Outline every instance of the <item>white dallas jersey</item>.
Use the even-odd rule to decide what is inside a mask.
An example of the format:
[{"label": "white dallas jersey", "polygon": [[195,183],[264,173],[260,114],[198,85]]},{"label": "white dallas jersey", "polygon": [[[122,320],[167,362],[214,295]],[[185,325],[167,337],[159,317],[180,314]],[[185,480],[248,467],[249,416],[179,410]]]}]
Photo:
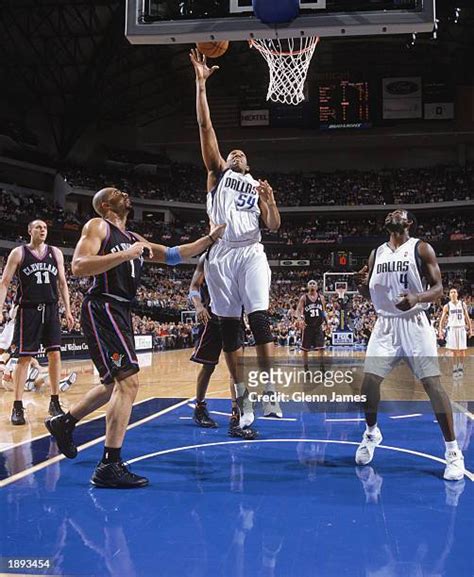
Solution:
[{"label": "white dallas jersey", "polygon": [[425,310],[430,307],[429,303],[418,303],[411,309],[407,311],[401,311],[395,306],[400,299],[400,294],[408,292],[417,294],[426,290],[420,274],[420,264],[416,249],[419,239],[411,238],[394,251],[386,242],[376,250],[374,265],[369,283],[371,299],[378,315],[386,317],[399,317],[412,315],[414,311]]},{"label": "white dallas jersey", "polygon": [[256,188],[259,183],[249,174],[242,174],[229,169],[222,173],[216,186],[207,194],[207,212],[210,219],[214,224],[227,224],[222,240],[227,242],[245,245],[254,242],[260,242],[261,236],[259,222],[260,213],[259,202],[259,196]]},{"label": "white dallas jersey", "polygon": [[461,301],[458,301],[456,304],[450,301],[448,304],[448,320],[447,327],[451,328],[460,327],[465,327],[465,322],[463,306]]}]

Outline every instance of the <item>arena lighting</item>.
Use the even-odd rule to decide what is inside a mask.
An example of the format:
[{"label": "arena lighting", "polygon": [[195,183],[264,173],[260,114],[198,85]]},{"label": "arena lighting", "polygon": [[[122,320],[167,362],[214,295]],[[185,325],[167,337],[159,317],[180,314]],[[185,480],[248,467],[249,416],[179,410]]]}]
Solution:
[{"label": "arena lighting", "polygon": [[454,23],[457,24],[458,24],[461,15],[462,9],[460,7],[456,7],[455,10],[455,16]]}]

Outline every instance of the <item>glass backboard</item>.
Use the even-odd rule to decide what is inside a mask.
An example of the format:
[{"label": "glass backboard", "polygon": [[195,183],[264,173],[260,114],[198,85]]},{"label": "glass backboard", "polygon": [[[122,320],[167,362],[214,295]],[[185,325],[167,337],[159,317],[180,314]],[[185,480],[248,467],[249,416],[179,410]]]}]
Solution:
[{"label": "glass backboard", "polygon": [[306,36],[335,37],[342,36],[405,34],[431,32],[435,22],[435,0],[300,0],[300,14],[293,22],[277,25],[264,24],[253,15],[252,0],[127,0],[126,15],[126,35],[131,43],[144,44],[180,44],[218,40],[249,40],[253,38],[286,38]]}]

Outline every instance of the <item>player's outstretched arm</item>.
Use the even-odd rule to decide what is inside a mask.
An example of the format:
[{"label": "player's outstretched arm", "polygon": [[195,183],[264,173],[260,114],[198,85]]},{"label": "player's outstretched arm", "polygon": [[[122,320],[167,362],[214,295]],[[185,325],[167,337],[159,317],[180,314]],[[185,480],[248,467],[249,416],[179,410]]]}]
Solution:
[{"label": "player's outstretched arm", "polygon": [[[154,253],[149,257],[144,258],[148,262],[164,263],[173,266],[182,263],[184,259],[190,258],[201,254],[216,242],[217,238],[222,238],[226,225],[215,225],[211,223],[210,233],[207,235],[193,242],[173,247],[167,247],[159,244],[149,243]],[[140,235],[134,233],[138,238],[143,239]]]},{"label": "player's outstretched arm", "polygon": [[206,57],[200,53],[196,48],[190,51],[190,59],[194,67],[196,78],[196,109],[198,125],[199,125],[202,155],[204,163],[209,173],[208,186],[209,189],[213,187],[219,174],[224,168],[225,162],[220,153],[216,134],[212,124],[207,96],[206,85],[207,79],[219,68],[218,66],[208,67],[206,61]]},{"label": "player's outstretched arm", "polygon": [[9,286],[17,269],[21,262],[22,256],[22,251],[21,247],[16,247],[10,253],[3,271],[2,277],[0,281],[0,324],[3,320],[2,312]]},{"label": "player's outstretched arm", "polygon": [[74,319],[71,312],[70,301],[70,297],[65,273],[63,253],[57,247],[53,247],[53,248],[58,266],[58,287],[60,294],[62,300],[64,305],[65,311],[65,315],[68,329],[71,330],[74,326]]},{"label": "player's outstretched arm", "polygon": [[94,218],[87,222],[82,231],[81,237],[74,252],[72,263],[72,271],[75,276],[91,276],[103,273],[123,263],[140,257],[145,249],[148,249],[152,256],[152,246],[146,241],[135,243],[127,250],[105,255],[98,255],[101,245],[107,234],[107,224],[102,218]]}]

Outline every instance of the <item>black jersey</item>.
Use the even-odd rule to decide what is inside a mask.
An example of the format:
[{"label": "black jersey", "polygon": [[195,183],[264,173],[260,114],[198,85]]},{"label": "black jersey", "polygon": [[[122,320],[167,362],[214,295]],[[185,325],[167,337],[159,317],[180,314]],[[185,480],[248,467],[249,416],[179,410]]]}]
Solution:
[{"label": "black jersey", "polygon": [[319,294],[317,294],[317,298],[313,301],[309,296],[310,295],[305,295],[304,310],[304,318],[306,325],[311,326],[316,326],[321,324],[324,318],[324,314],[323,305],[321,298]]},{"label": "black jersey", "polygon": [[[102,296],[115,298],[117,300],[130,302],[135,298],[138,287],[140,283],[143,265],[143,259],[142,257],[122,263],[106,272],[93,277],[93,283],[87,293],[92,296]],[[104,255],[126,250],[132,246],[135,242],[139,242],[139,238],[129,231],[123,231],[108,221],[106,221],[108,228],[107,235],[102,244],[98,255]]]},{"label": "black jersey", "polygon": [[19,283],[16,298],[16,303],[22,305],[29,304],[54,303],[58,301],[58,290],[57,286],[58,274],[58,265],[55,253],[51,246],[45,245],[42,257],[38,257],[27,245],[22,246],[23,255],[22,260],[18,270]]}]

